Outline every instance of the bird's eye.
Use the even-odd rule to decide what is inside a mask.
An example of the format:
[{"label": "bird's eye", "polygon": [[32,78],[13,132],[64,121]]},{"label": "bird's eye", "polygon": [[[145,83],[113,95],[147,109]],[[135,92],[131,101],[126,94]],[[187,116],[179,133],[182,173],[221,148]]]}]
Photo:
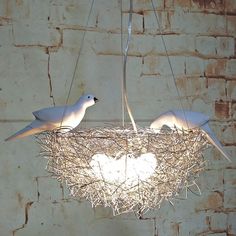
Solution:
[{"label": "bird's eye", "polygon": [[90,96],[87,97],[90,99]]}]

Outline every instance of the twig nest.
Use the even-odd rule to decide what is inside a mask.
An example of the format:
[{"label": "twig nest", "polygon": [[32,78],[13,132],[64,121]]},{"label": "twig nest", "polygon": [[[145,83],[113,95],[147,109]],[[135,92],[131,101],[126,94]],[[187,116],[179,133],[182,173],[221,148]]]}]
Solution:
[{"label": "twig nest", "polygon": [[71,131],[67,133],[49,132],[42,133],[38,138],[42,150],[40,154],[48,159],[48,161],[46,169],[54,175],[61,182],[66,182],[72,196],[78,198],[85,198],[91,202],[93,206],[102,205],[113,209],[114,214],[118,214],[133,211],[140,214],[146,210],[159,207],[163,200],[169,200],[177,195],[181,189],[190,185],[204,168],[205,164],[202,153],[206,146],[207,142],[203,133],[199,130],[193,130],[190,132],[183,132],[179,130],[174,130],[156,133],[152,130],[139,128],[137,133],[130,129],[118,128],[101,128],[81,130],[79,129]]}]

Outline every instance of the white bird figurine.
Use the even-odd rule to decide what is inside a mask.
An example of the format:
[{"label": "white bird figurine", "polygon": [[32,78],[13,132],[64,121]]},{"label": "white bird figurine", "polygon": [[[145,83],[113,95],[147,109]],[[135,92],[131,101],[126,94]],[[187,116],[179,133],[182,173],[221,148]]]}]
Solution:
[{"label": "white bird figurine", "polygon": [[208,124],[209,120],[209,117],[203,113],[190,111],[186,110],[171,110],[162,114],[151,123],[150,128],[155,129],[158,133],[164,124],[165,125],[171,128],[177,128],[183,130],[187,130],[196,128],[200,128],[206,135],[207,138],[210,143],[216,147],[229,162],[231,162],[230,158],[227,152],[224,150],[222,145],[217,138],[211,129]]},{"label": "white bird figurine", "polygon": [[63,133],[73,129],[79,125],[85,114],[86,109],[94,104],[99,100],[91,94],[87,94],[80,97],[78,101],[74,104],[70,106],[62,106],[45,108],[37,111],[33,112],[34,117],[35,115],[35,120],[24,128],[6,139],[5,141],[13,140],[45,131],[58,129],[62,128]]}]

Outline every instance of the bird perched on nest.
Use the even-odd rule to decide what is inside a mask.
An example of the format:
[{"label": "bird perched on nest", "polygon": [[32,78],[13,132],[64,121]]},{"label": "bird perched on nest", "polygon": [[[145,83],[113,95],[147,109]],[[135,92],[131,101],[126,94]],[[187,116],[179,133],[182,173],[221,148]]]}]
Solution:
[{"label": "bird perched on nest", "polygon": [[66,132],[73,129],[79,125],[85,114],[86,109],[94,104],[99,100],[91,94],[87,94],[80,97],[78,101],[74,104],[70,106],[62,106],[45,108],[37,111],[33,112],[34,117],[35,115],[35,120],[24,128],[6,139],[5,141],[13,140],[19,138],[50,130],[61,129],[61,132]]},{"label": "bird perched on nest", "polygon": [[207,138],[209,142],[217,148],[227,160],[231,162],[230,158],[228,154],[223,148],[223,147],[211,129],[208,124],[209,122],[209,117],[203,113],[190,111],[186,110],[172,110],[162,114],[158,117],[151,123],[150,128],[155,129],[155,131],[159,132],[163,125],[165,125],[171,128],[177,128],[183,130],[187,130],[196,128],[200,128],[206,135]]}]

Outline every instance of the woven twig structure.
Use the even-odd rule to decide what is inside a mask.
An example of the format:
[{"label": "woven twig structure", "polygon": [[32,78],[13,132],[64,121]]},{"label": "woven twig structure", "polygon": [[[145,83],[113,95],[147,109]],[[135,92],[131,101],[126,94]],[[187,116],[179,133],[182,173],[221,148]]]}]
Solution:
[{"label": "woven twig structure", "polygon": [[158,208],[163,200],[169,200],[177,196],[180,190],[192,184],[199,174],[205,167],[205,163],[202,153],[206,147],[207,143],[203,133],[197,129],[190,132],[183,132],[179,130],[175,130],[158,133],[154,133],[153,130],[139,128],[137,133],[130,129],[118,128],[101,128],[81,130],[79,129],[71,131],[67,133],[58,133],[57,131],[41,133],[37,138],[41,147],[41,155],[47,158],[48,161],[46,169],[61,182],[66,182],[72,196],[78,198],[84,198],[90,201],[93,206],[101,205],[111,207],[115,215],[121,213],[134,211],[139,214],[147,210],[154,208]]}]

